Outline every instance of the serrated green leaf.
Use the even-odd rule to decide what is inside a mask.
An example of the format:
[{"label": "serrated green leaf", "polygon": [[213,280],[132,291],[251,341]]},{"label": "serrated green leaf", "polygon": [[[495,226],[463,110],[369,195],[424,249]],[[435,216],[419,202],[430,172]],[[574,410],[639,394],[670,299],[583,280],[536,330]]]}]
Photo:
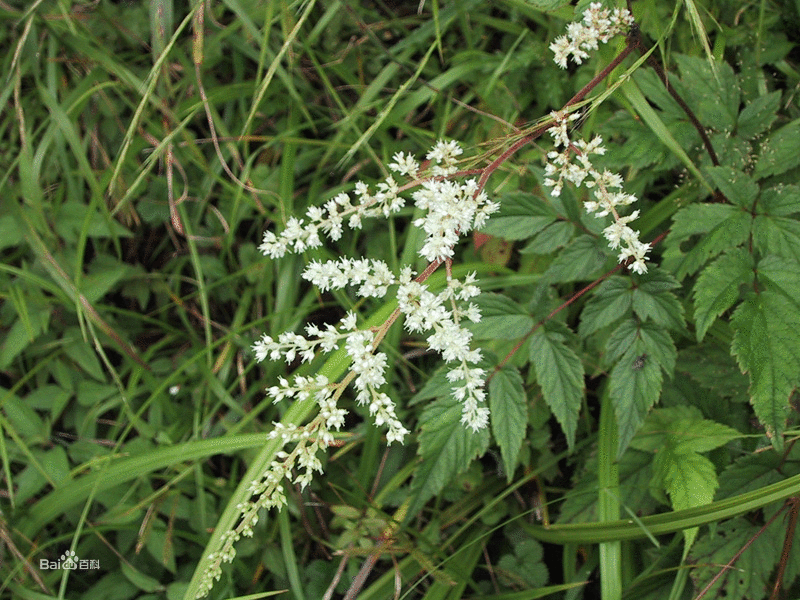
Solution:
[{"label": "serrated green leaf", "polygon": [[675,59],[681,74],[681,78],[688,95],[694,102],[688,102],[693,106],[700,122],[719,131],[732,131],[738,119],[740,100],[740,87],[731,66],[723,62],[714,62],[716,69],[712,70],[708,60],[698,57],[676,54]]},{"label": "serrated green leaf", "polygon": [[489,441],[489,429],[474,432],[461,423],[463,404],[448,395],[433,401],[420,415],[420,426],[418,454],[421,460],[410,487],[411,502],[407,513],[410,517],[416,515],[426,502],[439,492],[459,474],[466,470],[474,459],[486,451]]},{"label": "serrated green leaf", "polygon": [[573,237],[575,231],[575,227],[571,222],[559,220],[547,226],[535,236],[524,248],[520,250],[520,254],[531,254],[542,255],[549,254],[561,247],[566,245]]},{"label": "serrated green leaf", "polygon": [[583,235],[575,239],[557,255],[543,276],[544,280],[556,283],[591,279],[599,275],[609,256],[605,243],[599,238],[587,235]]},{"label": "serrated green leaf", "polygon": [[632,318],[623,321],[611,334],[606,343],[606,351],[603,362],[609,366],[615,363],[621,358],[626,356],[630,358],[628,365],[632,367],[638,358],[646,354],[647,357],[642,364],[657,363],[669,375],[673,374],[677,354],[674,344],[669,334],[660,326],[652,322],[643,323]]},{"label": "serrated green leaf", "polygon": [[751,218],[749,214],[737,207],[730,205],[722,205],[723,209],[728,209],[728,218],[718,224],[699,240],[697,244],[688,253],[676,273],[676,278],[680,280],[687,275],[693,274],[709,260],[726,250],[745,243],[748,239],[751,231]]},{"label": "serrated green leaf", "polygon": [[741,372],[749,374],[751,401],[759,421],[764,427],[776,450],[783,448],[783,432],[789,408],[789,397],[793,390],[800,382],[800,338],[797,334],[800,329],[800,313],[783,295],[764,289],[760,294],[751,294],[734,312],[730,323],[735,331],[731,351],[736,356]]},{"label": "serrated green leaf", "polygon": [[678,211],[673,218],[673,223],[669,234],[665,240],[666,249],[665,254],[665,262],[669,262],[675,265],[672,270],[676,273],[676,278],[680,281],[688,274],[692,274],[711,257],[740,242],[733,243],[722,235],[706,242],[707,246],[704,253],[697,249],[698,244],[691,248],[685,253],[686,242],[694,236],[702,236],[699,240],[705,240],[708,236],[709,232],[716,231],[727,221],[731,219],[741,209],[727,204],[693,204]]},{"label": "serrated green leaf", "polygon": [[551,322],[536,331],[530,339],[530,358],[545,400],[564,431],[569,448],[573,448],[578,417],[584,394],[584,372],[582,362],[576,353],[564,343],[566,337],[565,333],[555,328],[562,327]]},{"label": "serrated green leaf", "polygon": [[598,287],[583,309],[579,326],[579,335],[584,338],[604,327],[612,325],[630,310],[632,301],[631,279],[617,276],[612,276],[607,279]]},{"label": "serrated green leaf", "polygon": [[795,167],[800,165],[800,120],[795,120],[772,133],[769,138],[761,147],[759,157],[753,175],[758,179],[783,173]]},{"label": "serrated green leaf", "polygon": [[[729,352],[715,345],[705,344],[701,346],[695,346],[681,350],[676,366],[676,373],[684,373],[705,390],[709,390],[723,398],[731,397],[732,401],[743,402],[748,401],[747,390],[749,383],[747,377],[741,374],[734,359]],[[701,392],[707,395],[705,391]]]},{"label": "serrated green leaf", "polygon": [[661,269],[655,267],[648,270],[647,274],[636,278],[636,285],[632,295],[632,309],[644,321],[650,319],[657,324],[675,330],[683,330],[685,326],[683,316],[683,308],[679,300],[671,290],[678,288],[680,285],[673,276]]},{"label": "serrated green leaf", "polygon": [[782,467],[789,466],[791,462],[785,463],[782,457],[774,452],[759,452],[741,457],[722,471],[719,477],[719,488],[716,495],[716,500],[721,500],[757,489],[783,480],[788,476],[796,474],[795,472],[783,473],[779,471]]},{"label": "serrated green leaf", "polygon": [[706,169],[711,178],[719,190],[725,195],[728,200],[741,207],[749,210],[758,195],[760,188],[756,182],[743,172],[728,166],[713,166]]},{"label": "serrated green leaf", "polygon": [[[672,373],[676,353],[671,338],[662,329],[658,335],[658,330],[650,329],[645,337],[641,335],[645,330],[645,326],[639,327],[631,319],[624,322],[618,330],[617,337],[614,343],[619,350],[628,341],[627,349],[611,371],[609,385],[609,391],[614,407],[618,425],[619,455],[623,453],[643,422],[649,410],[659,398],[663,381],[662,360],[667,363],[668,372]],[[609,345],[613,342],[610,337]],[[671,358],[671,370],[669,363]]]},{"label": "serrated green leaf", "polygon": [[655,455],[654,466],[654,478],[661,482],[665,491],[669,494],[672,506],[676,510],[680,510],[712,503],[717,484],[717,476],[713,464],[709,459],[695,452],[677,454],[672,448],[663,448]]},{"label": "serrated green leaf", "polygon": [[690,561],[698,566],[689,573],[697,590],[703,589],[734,556],[738,556],[733,569],[726,569],[708,590],[707,598],[724,598],[740,600],[761,600],[767,597],[771,574],[778,562],[785,527],[781,527],[780,521],[762,532],[760,524],[754,524],[741,516],[716,525],[708,534],[700,537],[690,553]]},{"label": "serrated green leaf", "polygon": [[708,329],[718,316],[731,307],[740,298],[739,286],[752,283],[754,276],[752,255],[743,249],[734,249],[721,256],[701,272],[693,291],[695,306],[695,321],[697,340],[701,342]]},{"label": "serrated green leaf", "polygon": [[739,114],[737,121],[737,135],[744,139],[751,139],[760,133],[768,129],[772,124],[776,118],[776,113],[780,106],[781,92],[777,90],[757,98],[746,106]]},{"label": "serrated green leaf", "polygon": [[516,191],[503,195],[500,199],[501,208],[486,224],[481,230],[484,233],[508,240],[526,239],[537,233],[557,219],[557,212],[545,200],[529,193]]},{"label": "serrated green leaf", "polygon": [[783,257],[791,257],[796,261],[800,261],[800,222],[795,219],[787,217],[774,217],[763,215],[757,215],[753,221],[753,243],[755,248],[764,254],[776,254]]},{"label": "serrated green leaf", "polygon": [[533,319],[524,308],[506,296],[492,293],[483,293],[472,301],[478,306],[481,312],[481,320],[477,323],[467,323],[466,327],[476,339],[513,339],[521,337],[530,331],[534,324]]},{"label": "serrated green leaf", "polygon": [[500,448],[507,480],[512,480],[517,463],[518,456],[527,427],[527,401],[522,379],[517,369],[505,366],[500,370],[495,372],[489,385],[490,420],[493,436]]},{"label": "serrated green leaf", "polygon": [[720,423],[702,417],[702,413],[695,406],[676,406],[652,411],[631,443],[631,447],[641,450],[656,452],[668,445],[676,455],[694,452],[707,452],[742,436],[738,431]]},{"label": "serrated green leaf", "polygon": [[[653,484],[660,487],[669,494],[671,504],[674,510],[681,510],[704,505],[712,502],[717,485],[717,478],[713,463],[702,455],[693,452],[677,454],[672,447],[668,446],[663,448],[655,455],[654,466]],[[688,529],[683,531],[687,547],[692,545],[698,533],[698,527]]]},{"label": "serrated green leaf", "polygon": [[448,369],[442,366],[430,377],[422,388],[409,400],[408,405],[411,406],[423,401],[450,395],[453,384],[447,378]]},{"label": "serrated green leaf", "polygon": [[756,213],[779,217],[788,216],[800,212],[800,186],[779,184],[780,185],[762,190]]},{"label": "serrated green leaf", "polygon": [[454,385],[447,379],[448,370],[444,365],[434,372],[434,374],[429,378],[421,389],[409,400],[408,405],[411,406],[419,403],[423,401],[450,395]]},{"label": "serrated green leaf", "polygon": [[758,265],[758,276],[759,282],[763,282],[773,287],[783,293],[787,299],[800,309],[800,297],[798,297],[797,290],[800,290],[800,262],[790,258],[769,255],[763,258]]},{"label": "serrated green leaf", "polygon": [[[637,514],[647,514],[656,506],[648,491],[648,486],[652,476],[652,454],[630,449],[620,457],[618,464],[619,480],[618,491],[621,505]],[[559,512],[558,523],[573,523],[596,522],[598,518],[598,493],[597,460],[593,457],[586,463],[586,472],[567,494]]]}]

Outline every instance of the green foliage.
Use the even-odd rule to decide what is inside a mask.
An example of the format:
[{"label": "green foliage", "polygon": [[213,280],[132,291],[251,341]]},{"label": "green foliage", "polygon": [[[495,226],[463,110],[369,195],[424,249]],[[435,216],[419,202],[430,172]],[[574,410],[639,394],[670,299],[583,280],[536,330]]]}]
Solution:
[{"label": "green foliage", "polygon": [[[247,499],[248,473],[260,473],[274,458],[278,443],[265,441],[275,422],[302,423],[311,415],[311,404],[274,405],[263,390],[293,372],[339,377],[348,368],[343,351],[304,365],[254,362],[250,346],[263,333],[301,332],[306,322],[324,325],[355,309],[364,327],[379,327],[395,306],[312,289],[299,276],[308,259],[363,255],[422,271],[412,207],[304,255],[268,260],[257,249],[261,235],[363,181],[375,187],[396,151],[422,155],[436,138],[458,139],[466,149],[463,169],[482,169],[590,82],[631,39],[616,38],[581,65],[558,69],[548,47],[589,4],[554,0],[355,2],[118,3],[103,1],[69,8],[48,2],[0,8],[2,54],[0,179],[0,598],[188,598],[210,546],[237,517],[236,504]],[[652,247],[646,275],[627,271],[602,235],[606,224],[583,209],[594,192],[569,185],[555,198],[544,189],[541,159],[552,146],[547,134],[520,149],[490,177],[486,192],[502,206],[482,231],[507,249],[502,261],[483,259],[478,238],[455,248],[454,273],[476,272],[484,292],[474,300],[483,320],[468,325],[488,374],[489,428],[476,433],[465,428],[444,367],[397,324],[381,342],[392,363],[386,388],[412,436],[388,447],[365,409],[342,397],[350,413],[345,431],[323,459],[324,473],[303,490],[287,482],[287,511],[261,515],[253,540],[243,540],[210,597],[286,594],[288,598],[342,596],[361,582],[360,599],[393,598],[396,580],[407,598],[588,598],[595,592],[582,582],[615,572],[625,596],[692,598],[721,573],[705,597],[752,600],[769,597],[777,579],[785,597],[800,597],[800,543],[786,544],[800,491],[797,399],[800,386],[800,128],[797,5],[785,2],[746,6],[724,0],[667,3],[645,0],[632,6],[652,59],[634,67],[637,51],[590,93],[573,137],[601,134],[608,149],[597,165],[621,173],[642,215],[631,224]],[[76,570],[43,568],[69,551],[100,566]],[[617,432],[599,425],[599,405],[612,406]],[[427,284],[441,288],[444,278],[437,272]],[[614,88],[626,69],[631,81]]]}]

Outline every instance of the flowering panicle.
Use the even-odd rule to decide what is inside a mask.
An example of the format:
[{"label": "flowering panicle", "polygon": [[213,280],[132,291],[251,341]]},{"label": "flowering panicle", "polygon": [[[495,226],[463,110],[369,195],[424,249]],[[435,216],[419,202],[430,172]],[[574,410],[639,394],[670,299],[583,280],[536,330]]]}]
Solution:
[{"label": "flowering panicle", "polygon": [[[406,331],[425,336],[429,349],[440,353],[446,364],[453,397],[462,404],[462,423],[475,432],[488,426],[489,415],[484,388],[486,371],[478,366],[482,352],[472,347],[472,335],[463,323],[481,321],[480,310],[471,300],[480,293],[474,272],[461,280],[453,278],[449,263],[460,237],[482,226],[499,205],[489,199],[476,179],[459,178],[457,162],[463,151],[456,142],[437,141],[422,165],[411,154],[396,152],[387,167],[397,176],[411,180],[402,185],[389,175],[373,189],[359,181],[351,193],[340,193],[320,206],[309,207],[304,218],[290,217],[281,233],[265,232],[259,249],[272,259],[322,246],[323,236],[335,241],[341,238],[345,226],[359,230],[365,218],[395,215],[406,205],[405,190],[414,188],[409,197],[423,214],[412,223],[425,234],[418,253],[431,264],[419,277],[408,265],[395,274],[383,260],[343,257],[325,262],[311,260],[301,276],[323,292],[351,286],[359,297],[383,298],[392,292],[398,307],[382,326],[360,330],[355,312],[348,312],[337,324],[305,325],[305,335],[285,331],[274,338],[265,334],[251,346],[257,359],[311,362],[318,354],[342,349],[351,361],[350,371],[339,381],[330,381],[325,375],[281,377],[265,391],[275,401],[312,399],[320,410],[307,425],[274,423],[269,437],[281,444],[269,467],[249,484],[249,499],[236,507],[242,517],[235,528],[223,534],[220,549],[208,556],[198,598],[205,596],[220,577],[222,563],[231,561],[236,553],[232,545],[242,537],[252,536],[260,509],[285,506],[284,478],[304,488],[323,467],[318,452],[334,443],[334,433],[343,427],[348,412],[337,403],[351,383],[357,405],[365,406],[376,427],[386,427],[387,443],[402,442],[409,432],[398,418],[395,403],[384,390],[388,357],[378,349],[389,327],[402,315]],[[646,254],[650,249],[627,224],[638,218],[638,210],[622,217],[617,210],[636,201],[634,196],[623,193],[621,175],[593,167],[592,157],[606,153],[599,135],[588,141],[570,139],[570,128],[580,114],[565,110],[551,114],[555,149],[547,154],[545,183],[557,197],[567,182],[593,189],[595,199],[585,202],[586,210],[599,218],[611,214],[615,221],[602,232],[612,248],[621,247],[620,262],[633,258],[631,270],[646,273]],[[633,19],[627,9],[605,10],[600,3],[592,3],[580,23],[574,23],[551,45],[556,63],[565,68],[570,55],[578,65],[598,46],[632,25]],[[441,291],[431,289],[424,281],[441,262],[447,263],[445,286]]]},{"label": "flowering panicle", "polygon": [[606,43],[613,37],[626,31],[633,23],[633,17],[627,9],[615,8],[612,12],[605,8],[599,2],[590,4],[589,8],[584,12],[582,23],[573,22],[568,25],[566,35],[558,37],[549,47],[554,54],[556,64],[563,68],[567,68],[567,60],[571,54],[575,63],[580,64],[589,57],[588,51],[598,49],[598,42]]},{"label": "flowering panicle", "polygon": [[[396,276],[382,260],[342,258],[326,262],[311,261],[301,276],[323,291],[353,286],[361,297],[384,297],[392,285],[397,285],[398,311],[405,317],[405,326],[410,332],[427,333],[428,347],[441,353],[446,362],[453,363],[449,378],[454,385],[453,394],[464,405],[462,421],[474,431],[486,427],[488,413],[482,388],[485,372],[474,366],[480,359],[480,352],[470,348],[471,334],[460,324],[462,319],[478,321],[481,315],[473,303],[464,304],[479,293],[472,274],[462,282],[448,276],[448,286],[438,294],[429,291],[425,284],[413,279],[415,274],[407,266]],[[457,172],[456,160],[463,150],[454,142],[439,141],[426,156],[431,165],[426,173],[422,173],[418,162],[410,154],[396,153],[388,167],[401,176],[417,178],[412,184],[418,187],[411,195],[415,205],[425,213],[413,223],[427,234],[419,254],[432,263],[449,259],[460,236],[482,225],[500,205],[488,199],[475,180],[457,181],[452,178]],[[380,388],[385,382],[386,355],[376,349],[382,334],[357,329],[355,314],[349,313],[338,326],[326,325],[324,329],[311,325],[306,327],[308,338],[288,331],[274,339],[265,335],[252,346],[257,359],[310,361],[318,351],[329,352],[343,345],[352,362],[350,379],[353,383],[358,404],[367,406],[376,425],[388,427],[387,442],[402,441],[408,431],[397,418],[394,403]],[[290,220],[282,234],[266,233],[260,250],[270,256],[280,256],[291,249],[297,251],[320,244],[320,231],[338,240],[344,218],[349,217],[349,226],[360,227],[362,217],[393,213],[405,204],[395,180],[391,176],[378,186],[379,192],[373,196],[361,181],[354,186],[359,203],[353,204],[347,194],[340,194],[325,205],[325,210],[311,208],[307,213],[308,221]],[[299,378],[293,385],[281,377],[279,386],[269,387],[268,392],[276,401],[288,397],[304,399],[312,394],[305,379]],[[317,385],[318,392],[339,385],[326,382]]]},{"label": "flowering panicle", "polygon": [[[337,429],[342,425],[345,411],[336,408],[334,402],[327,409],[323,408],[318,416],[310,423],[303,427],[273,423],[273,429],[269,435],[270,440],[280,438],[285,446],[290,443],[296,444],[291,452],[279,451],[267,470],[258,479],[251,481],[248,489],[251,499],[236,506],[241,516],[236,527],[222,534],[220,549],[209,555],[196,598],[206,597],[222,574],[222,563],[231,563],[236,554],[234,544],[244,537],[252,537],[262,509],[280,508],[287,503],[281,482],[285,477],[304,488],[311,480],[314,471],[322,472],[322,464],[317,455],[318,450],[326,448],[333,438],[329,427]],[[305,380],[300,384],[306,393],[325,386],[323,379]],[[300,473],[292,480],[291,473],[296,467]]]},{"label": "flowering panicle", "polygon": [[635,272],[641,274],[647,271],[645,261],[650,245],[639,241],[639,232],[630,228],[628,224],[639,216],[638,210],[626,216],[620,216],[617,209],[631,204],[637,201],[636,197],[621,191],[623,180],[620,175],[607,170],[599,171],[592,164],[591,155],[603,155],[607,151],[602,145],[603,139],[597,135],[590,141],[581,140],[571,141],[568,134],[568,124],[579,118],[579,112],[568,113],[561,111],[550,114],[556,123],[550,130],[556,148],[562,148],[548,153],[545,168],[545,185],[552,188],[550,194],[557,197],[561,194],[565,180],[579,186],[584,183],[587,188],[593,189],[595,199],[584,203],[587,212],[592,213],[598,218],[612,214],[615,221],[602,232],[613,250],[622,246],[618,259],[621,263],[633,258],[630,268]]},{"label": "flowering panicle", "polygon": [[[306,220],[290,216],[280,236],[270,231],[265,232],[259,249],[266,255],[272,258],[282,257],[288,252],[300,252],[321,246],[321,233],[336,241],[342,236],[345,218],[350,229],[361,229],[363,218],[387,216],[396,213],[404,207],[406,200],[401,196],[399,186],[393,177],[389,176],[377,185],[377,192],[372,193],[364,182],[357,182],[354,191],[356,202],[346,193],[341,193],[325,203],[323,207],[313,206],[306,211]],[[429,201],[432,194],[440,193],[444,202],[445,195],[451,202],[466,198],[478,188],[473,181],[460,187],[456,185],[443,185],[443,181],[435,179],[452,175],[457,171],[456,159],[464,151],[454,142],[439,141],[426,157],[432,164],[425,185],[434,190],[413,199],[419,203]],[[418,177],[420,166],[413,156],[400,152],[395,154],[389,168],[401,176]],[[471,203],[476,205],[472,210],[474,218],[480,223],[493,209],[494,203],[489,202],[484,194],[476,198],[470,198]],[[449,239],[447,226],[443,225],[445,231],[429,231],[429,236]],[[426,255],[444,258],[450,254],[436,254],[435,250],[430,250]],[[432,248],[445,252],[440,244],[433,244]],[[432,209],[437,209],[438,205],[434,203]]]}]

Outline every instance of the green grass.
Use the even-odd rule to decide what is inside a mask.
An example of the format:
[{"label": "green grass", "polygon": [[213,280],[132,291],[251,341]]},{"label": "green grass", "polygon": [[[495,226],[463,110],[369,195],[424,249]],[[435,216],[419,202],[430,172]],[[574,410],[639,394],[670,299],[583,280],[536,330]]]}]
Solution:
[{"label": "green grass", "polygon": [[[272,405],[263,390],[298,366],[256,361],[249,346],[264,333],[301,332],[305,322],[334,323],[348,310],[358,310],[361,326],[377,326],[392,312],[395,300],[362,301],[343,291],[322,294],[299,277],[308,260],[360,255],[423,271],[413,206],[308,253],[270,260],[257,251],[262,235],[363,180],[373,186],[388,174],[386,165],[399,150],[423,156],[437,138],[457,139],[474,168],[484,168],[532,125],[567,102],[624,47],[623,37],[603,46],[587,64],[564,71],[553,64],[548,46],[575,15],[572,6],[522,0],[440,2],[348,2],[344,1],[180,3],[103,1],[87,4],[49,2],[1,5],[0,178],[0,598],[175,599],[193,596],[207,552],[236,521],[249,483],[269,465],[280,447],[266,438],[274,422],[305,423],[315,411],[313,401]],[[748,401],[758,387],[740,372],[749,357],[731,358],[731,344],[741,343],[740,305],[725,305],[697,339],[697,287],[709,264],[688,267],[684,256],[705,239],[701,230],[664,242],[675,215],[693,203],[710,202],[719,182],[690,120],[673,105],[641,55],[629,59],[594,90],[582,136],[601,133],[609,144],[606,164],[626,177],[626,190],[641,197],[639,228],[647,241],[658,239],[652,260],[669,278],[681,322],[664,334],[675,355],[658,390],[658,409],[697,409],[711,442],[692,448],[692,458],[710,463],[722,483],[713,501],[678,505],[647,438],[620,439],[614,374],[625,357],[609,362],[610,327],[584,335],[596,291],[576,295],[616,266],[613,256],[569,255],[560,242],[542,254],[524,238],[477,249],[471,240],[458,246],[453,272],[477,271],[483,291],[501,294],[534,324],[549,322],[580,359],[584,389],[573,441],[563,433],[528,362],[529,337],[479,339],[489,370],[501,363],[518,373],[527,429],[509,473],[496,436],[480,459],[460,465],[430,500],[415,503],[419,424],[436,399],[438,357],[419,352],[424,342],[395,326],[381,345],[391,360],[387,386],[412,436],[387,448],[384,432],[369,425],[366,409],[351,406],[346,429],[323,459],[325,470],[305,491],[287,484],[288,508],[262,516],[253,539],[244,539],[209,597],[324,598],[341,598],[359,582],[361,599],[693,598],[777,510],[797,511],[798,476],[796,390],[779,398],[784,430],[770,441]],[[637,22],[674,85],[710,132],[722,164],[750,173],[774,131],[798,120],[798,7],[787,2],[747,5],[711,0],[671,4],[649,0],[633,4]],[[698,65],[711,54],[719,78],[730,63],[743,108],[777,91],[776,109],[763,108],[765,127],[745,137],[743,117],[728,129]],[[752,543],[772,560],[746,584],[725,583],[728,598],[767,598],[784,553],[786,597],[800,593],[795,559],[776,524]],[[494,198],[549,198],[540,186],[546,135],[499,167],[486,189]],[[557,206],[560,223],[595,239],[602,228],[582,214],[580,191],[566,189]],[[759,164],[759,187],[793,186],[800,178],[790,139],[778,166]],[[788,199],[780,215],[783,235],[763,242],[775,255],[795,257],[796,200]],[[350,366],[341,350],[297,371],[340,378]],[[68,551],[95,564],[76,570],[50,567]],[[683,529],[700,527],[695,544],[684,546]],[[708,422],[728,426],[738,435],[725,437]],[[445,280],[437,273],[429,282],[433,290]]]}]

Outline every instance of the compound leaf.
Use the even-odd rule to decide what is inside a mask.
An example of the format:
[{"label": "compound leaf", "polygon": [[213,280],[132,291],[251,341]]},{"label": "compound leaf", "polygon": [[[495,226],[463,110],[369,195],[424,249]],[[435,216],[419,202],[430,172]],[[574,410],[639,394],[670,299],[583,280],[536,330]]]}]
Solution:
[{"label": "compound leaf", "polygon": [[749,374],[751,401],[757,416],[777,451],[782,448],[784,423],[789,409],[789,397],[793,390],[800,382],[800,374],[796,366],[800,363],[800,339],[797,334],[800,329],[800,314],[785,296],[767,289],[758,294],[752,294],[737,308],[732,317],[732,325],[735,332],[732,345],[732,353],[736,358],[742,372]]}]

